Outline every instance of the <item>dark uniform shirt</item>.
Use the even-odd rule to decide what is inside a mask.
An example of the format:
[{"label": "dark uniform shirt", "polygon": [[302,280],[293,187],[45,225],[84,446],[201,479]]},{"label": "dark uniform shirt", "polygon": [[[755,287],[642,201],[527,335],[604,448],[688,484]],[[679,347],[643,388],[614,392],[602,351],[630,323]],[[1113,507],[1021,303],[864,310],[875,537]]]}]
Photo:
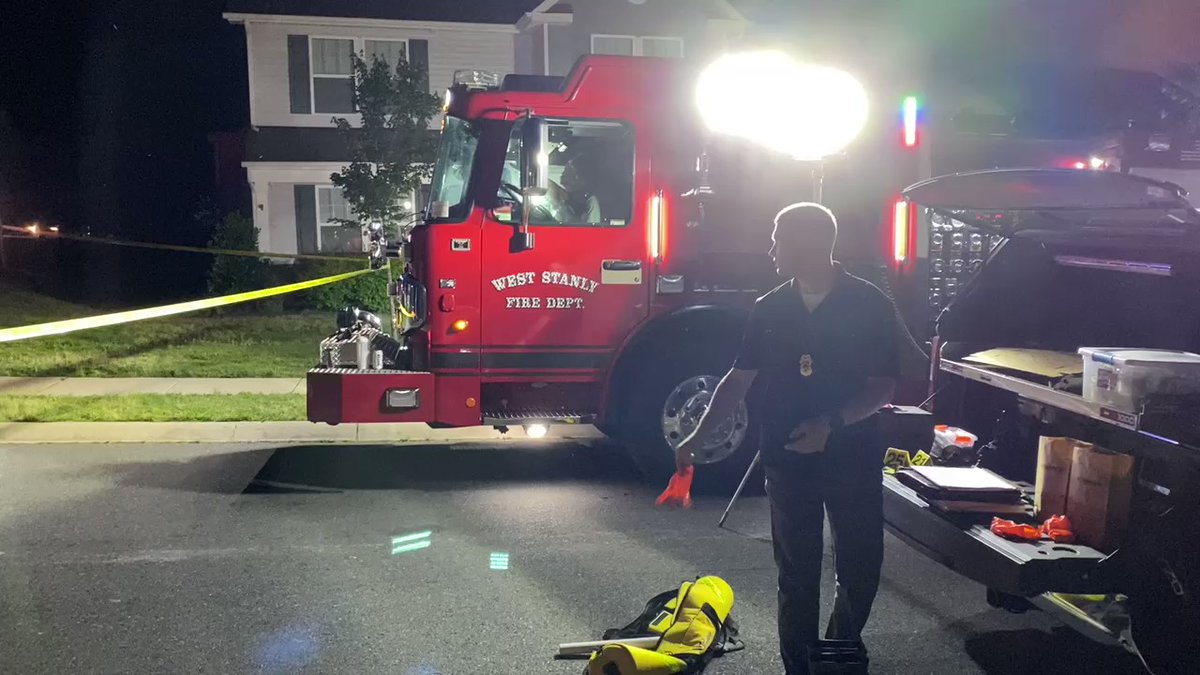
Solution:
[{"label": "dark uniform shirt", "polygon": [[[834,286],[813,313],[809,311],[794,280],[787,282],[757,300],[734,368],[759,371],[747,401],[760,428],[764,458],[768,460],[783,453],[791,431],[801,422],[821,415],[840,411],[847,401],[864,391],[868,377],[899,378],[898,327],[894,304],[875,286],[846,272],[837,263]],[[842,429],[831,437],[830,445],[867,442],[874,428],[870,419]]]}]

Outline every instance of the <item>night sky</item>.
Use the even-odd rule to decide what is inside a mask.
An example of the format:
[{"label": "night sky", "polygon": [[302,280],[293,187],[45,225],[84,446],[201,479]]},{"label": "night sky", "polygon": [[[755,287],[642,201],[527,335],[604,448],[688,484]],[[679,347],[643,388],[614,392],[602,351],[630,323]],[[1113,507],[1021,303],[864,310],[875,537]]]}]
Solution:
[{"label": "night sky", "polygon": [[18,170],[7,169],[14,197],[2,215],[16,222],[35,218],[103,232],[170,240],[169,231],[189,227],[200,198],[211,189],[213,169],[207,135],[210,131],[239,129],[248,119],[243,31],[221,19],[222,0],[100,0],[85,2],[33,2],[5,8],[0,26],[0,110],[6,111],[20,144],[5,143],[6,167],[13,154]]},{"label": "night sky", "polygon": [[[0,216],[13,223],[38,218],[70,227],[158,240],[187,239],[200,199],[211,192],[213,167],[208,132],[241,129],[248,120],[243,30],[222,20],[223,0],[109,0],[25,2],[7,0],[0,21],[0,115],[10,122],[0,122],[0,164],[12,198],[0,204]],[[1067,75],[1077,90],[1063,91],[1060,77],[1039,63],[1049,60],[1070,71],[1086,64],[1158,69],[1175,60],[1200,61],[1196,40],[1184,39],[1200,30],[1200,3],[1193,0],[1128,0],[1111,9],[1093,0],[886,0],[843,0],[833,3],[810,0],[742,0],[752,15],[769,20],[763,39],[777,39],[818,52],[860,58],[874,54],[960,70],[945,76],[988,81],[1006,106],[1048,100],[1052,93],[1073,102],[1082,115],[1057,126],[1084,128],[1127,113],[1107,109],[1131,98],[1108,85],[1088,85],[1086,77]]]}]

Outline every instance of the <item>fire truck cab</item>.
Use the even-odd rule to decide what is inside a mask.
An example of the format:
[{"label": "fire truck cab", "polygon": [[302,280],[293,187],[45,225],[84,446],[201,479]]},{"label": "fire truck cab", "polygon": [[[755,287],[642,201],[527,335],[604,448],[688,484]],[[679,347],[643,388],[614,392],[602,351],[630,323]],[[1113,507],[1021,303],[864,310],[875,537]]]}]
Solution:
[{"label": "fire truck cab", "polygon": [[[330,423],[424,422],[432,425],[509,427],[591,422],[632,449],[640,467],[656,476],[673,469],[672,446],[691,432],[739,344],[745,313],[757,297],[779,284],[767,253],[774,214],[785,205],[810,198],[814,166],[706,134],[693,104],[695,72],[673,60],[586,55],[566,78],[507,76],[501,82],[482,73],[460,73],[447,95],[444,125],[426,214],[401,244],[404,273],[394,288],[401,315],[398,342],[383,333],[377,322],[346,315],[338,333],[322,343],[322,364],[308,375],[308,414],[311,421]],[[901,119],[892,109],[880,110],[855,150],[873,161],[843,193],[839,260],[876,277],[892,239],[880,233],[890,225],[899,191],[916,180],[915,161],[885,156],[879,146],[901,148]],[[704,462],[723,460],[743,448],[749,421],[743,409],[710,440]],[[838,178],[842,161],[827,162],[830,187],[849,183]],[[828,189],[824,201],[838,201],[838,189]],[[862,200],[863,190],[890,197]]]}]

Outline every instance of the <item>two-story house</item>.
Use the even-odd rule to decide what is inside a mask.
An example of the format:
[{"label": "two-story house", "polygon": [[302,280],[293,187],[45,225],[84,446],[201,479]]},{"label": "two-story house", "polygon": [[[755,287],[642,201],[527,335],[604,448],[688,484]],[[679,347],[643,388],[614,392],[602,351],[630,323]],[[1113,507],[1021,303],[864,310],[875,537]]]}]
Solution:
[{"label": "two-story house", "polygon": [[[399,55],[428,72],[431,92],[441,92],[452,84],[454,71],[475,69],[503,73],[564,75],[582,54],[595,53],[698,59],[736,42],[748,24],[727,0],[456,0],[452,2],[424,2],[413,0],[230,0],[224,18],[245,28],[250,102],[250,127],[243,140],[243,165],[250,188],[254,223],[260,232],[260,249],[278,252],[331,253],[355,250],[358,234],[334,221],[349,216],[347,203],[329,179],[347,160],[344,142],[332,121],[336,116],[355,121],[351,97],[351,52],[388,59]],[[420,193],[412,195],[412,209],[421,208]]]},{"label": "two-story house", "polygon": [[703,58],[718,51],[735,47],[750,25],[742,15],[728,0],[543,0],[517,22],[516,51],[516,68],[520,73],[564,76],[581,54],[587,53],[672,58]]},{"label": "two-story house", "polygon": [[251,204],[262,250],[309,253],[354,250],[357,234],[333,223],[334,219],[349,217],[347,204],[329,177],[348,160],[344,142],[332,120],[340,116],[354,123],[350,53],[391,59],[399,55],[428,72],[431,92],[442,91],[450,85],[456,69],[513,70],[515,25],[528,4],[504,0],[484,2],[420,2],[364,0],[231,0],[223,17],[245,28],[250,102],[250,128],[245,135],[243,164],[251,189]]}]

